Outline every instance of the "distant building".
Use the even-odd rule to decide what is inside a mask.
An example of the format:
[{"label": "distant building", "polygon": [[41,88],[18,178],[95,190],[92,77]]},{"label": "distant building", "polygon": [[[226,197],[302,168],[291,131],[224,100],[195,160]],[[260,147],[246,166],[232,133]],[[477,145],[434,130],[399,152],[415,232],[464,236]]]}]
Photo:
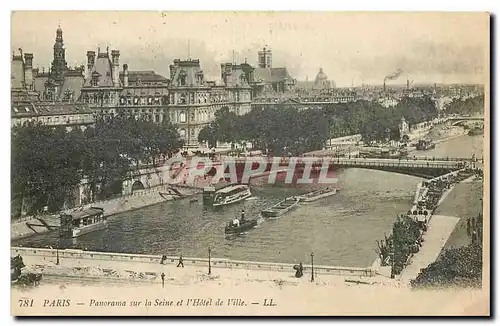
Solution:
[{"label": "distant building", "polygon": [[296,80],[290,75],[286,67],[274,68],[272,66],[272,51],[265,48],[258,53],[258,67],[254,69],[250,82],[253,92],[253,97],[263,96],[288,92],[293,90],[296,84]]},{"label": "distant building", "polygon": [[38,68],[33,69],[34,85],[34,90],[40,94],[40,99],[44,101],[56,101],[73,102],[79,99],[81,89],[84,83],[84,66],[78,67],[71,69],[67,65],[63,40],[63,30],[59,27],[56,32],[56,36],[55,43],[53,47],[53,60],[50,68],[46,73],[43,69],[41,73]]}]

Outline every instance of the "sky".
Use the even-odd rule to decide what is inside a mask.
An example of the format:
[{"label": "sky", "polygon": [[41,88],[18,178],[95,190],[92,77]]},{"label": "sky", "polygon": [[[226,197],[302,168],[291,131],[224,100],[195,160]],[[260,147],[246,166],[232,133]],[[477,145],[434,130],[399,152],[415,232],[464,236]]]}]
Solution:
[{"label": "sky", "polygon": [[168,78],[170,65],[174,59],[199,58],[207,79],[220,79],[220,63],[234,61],[257,65],[257,52],[265,45],[273,51],[273,67],[287,67],[291,75],[299,80],[314,80],[320,66],[330,79],[340,86],[367,84],[382,84],[384,77],[400,69],[402,73],[399,78],[387,83],[404,84],[408,78],[416,83],[484,83],[489,73],[489,15],[485,13],[392,13],[274,12],[150,12],[48,11],[19,11],[12,14],[11,46],[13,52],[22,47],[24,53],[34,53],[34,66],[47,69],[52,59],[52,50],[58,25],[62,27],[67,61],[70,66],[86,64],[86,51],[100,48],[101,52],[116,49],[120,51],[120,65],[127,63],[130,70],[154,70]]}]

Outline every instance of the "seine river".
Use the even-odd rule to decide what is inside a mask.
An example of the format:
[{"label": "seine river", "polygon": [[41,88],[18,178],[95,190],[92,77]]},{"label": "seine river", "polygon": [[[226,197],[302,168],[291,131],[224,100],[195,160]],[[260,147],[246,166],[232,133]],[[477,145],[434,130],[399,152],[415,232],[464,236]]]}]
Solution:
[{"label": "seine river", "polygon": [[[207,247],[212,247],[212,257],[246,260],[294,263],[310,261],[310,253],[314,252],[315,263],[324,265],[368,267],[376,258],[376,242],[389,232],[398,213],[407,212],[413,199],[416,184],[423,179],[393,173],[359,169],[346,169],[337,171],[339,192],[335,195],[315,202],[301,204],[297,209],[276,220],[265,220],[256,228],[244,234],[230,238],[224,237],[224,226],[245,208],[247,218],[257,217],[261,210],[288,196],[305,192],[310,189],[290,186],[273,186],[256,182],[251,188],[254,198],[216,210],[204,206],[201,199],[194,203],[187,200],[172,201],[111,217],[107,229],[82,236],[70,243],[61,242],[61,246],[99,251],[177,255],[181,253],[186,257],[207,257]],[[483,136],[462,136],[450,141],[438,144],[435,149],[424,152],[414,152],[417,156],[470,157],[474,151],[477,156],[482,156]],[[54,246],[58,243],[56,234],[47,234],[13,242],[13,245],[41,247]]]}]

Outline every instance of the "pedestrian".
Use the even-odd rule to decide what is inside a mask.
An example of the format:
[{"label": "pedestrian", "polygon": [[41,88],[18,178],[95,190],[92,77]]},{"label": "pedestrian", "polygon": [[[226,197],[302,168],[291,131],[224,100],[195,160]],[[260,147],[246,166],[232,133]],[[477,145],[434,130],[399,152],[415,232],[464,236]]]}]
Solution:
[{"label": "pedestrian", "polygon": [[161,275],[162,283],[162,288],[164,288],[165,276],[164,272],[163,271]]},{"label": "pedestrian", "polygon": [[167,256],[166,255],[162,255],[160,264],[165,264],[163,263],[167,260]]},{"label": "pedestrian", "polygon": [[470,218],[467,218],[467,235],[470,236],[471,236],[471,223]]},{"label": "pedestrian", "polygon": [[179,261],[177,267],[183,266],[182,267],[184,268],[183,260],[182,253],[179,257]]}]

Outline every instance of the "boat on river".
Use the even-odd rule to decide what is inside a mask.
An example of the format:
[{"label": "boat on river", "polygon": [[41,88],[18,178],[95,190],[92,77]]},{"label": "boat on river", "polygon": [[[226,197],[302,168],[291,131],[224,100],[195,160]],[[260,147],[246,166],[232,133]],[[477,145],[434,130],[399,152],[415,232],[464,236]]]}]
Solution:
[{"label": "boat on river", "polygon": [[64,237],[68,236],[74,238],[94,231],[101,230],[107,227],[107,219],[104,215],[104,209],[99,207],[91,207],[91,208],[73,212],[69,214],[61,214],[60,218],[61,220],[60,235]]},{"label": "boat on river", "polygon": [[300,196],[298,196],[300,202],[310,202],[336,194],[337,190],[336,188],[332,188],[328,187],[323,189],[313,191]]},{"label": "boat on river", "polygon": [[215,192],[213,203],[213,207],[228,205],[242,201],[252,196],[248,185],[240,184],[235,185],[231,185],[227,187],[221,189]]},{"label": "boat on river", "polygon": [[240,219],[240,224],[238,225],[233,224],[232,220],[229,223],[225,228],[225,234],[237,234],[245,232],[253,228],[258,225],[258,224],[257,220],[253,219],[251,220],[245,220],[241,221]]},{"label": "boat on river", "polygon": [[419,150],[425,150],[434,149],[435,147],[435,143],[430,139],[422,139],[421,141],[420,139],[416,145],[416,149]]},{"label": "boat on river", "polygon": [[299,197],[289,197],[272,206],[260,212],[263,217],[278,217],[291,210],[298,205],[299,201],[300,201]]}]

